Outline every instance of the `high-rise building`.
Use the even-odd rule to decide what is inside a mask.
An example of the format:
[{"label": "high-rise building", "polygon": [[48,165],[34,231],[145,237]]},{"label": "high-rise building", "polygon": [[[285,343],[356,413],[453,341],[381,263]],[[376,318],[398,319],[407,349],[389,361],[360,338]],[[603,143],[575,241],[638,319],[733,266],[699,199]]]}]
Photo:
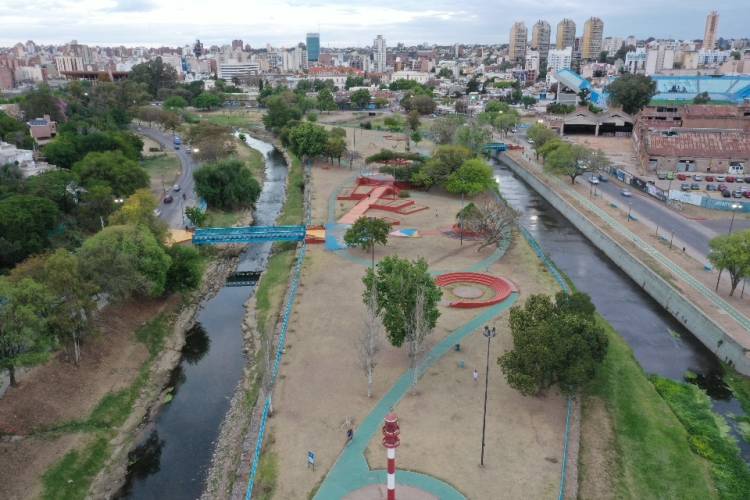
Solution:
[{"label": "high-rise building", "polygon": [[386,65],[386,42],[382,35],[378,35],[375,39],[373,45],[373,51],[375,72],[381,73],[385,71]]},{"label": "high-rise building", "polygon": [[572,62],[572,47],[567,47],[563,49],[550,50],[548,54],[548,76],[554,71],[558,71],[562,69],[570,69]]},{"label": "high-rise building", "polygon": [[560,21],[557,26],[556,43],[556,49],[563,49],[567,47],[573,47],[576,36],[576,26],[574,21],[566,18]]},{"label": "high-rise building", "polygon": [[718,11],[711,11],[708,15],[706,19],[705,31],[703,41],[703,50],[712,50],[716,48],[718,27],[719,25],[719,15]]},{"label": "high-rise building", "polygon": [[307,33],[306,37],[307,53],[307,59],[308,63],[316,63],[319,61],[320,51],[320,33]]},{"label": "high-rise building", "polygon": [[232,40],[231,46],[233,50],[243,50],[244,46],[243,41],[240,39],[234,39],[236,40]]},{"label": "high-rise building", "polygon": [[527,40],[527,28],[523,22],[515,22],[512,27],[510,32],[509,55],[509,59],[513,62],[519,62],[523,63],[525,56]]},{"label": "high-rise building", "polygon": [[581,47],[581,55],[583,60],[594,60],[598,58],[602,48],[602,44],[604,23],[600,18],[592,17],[587,20],[584,26],[584,32]]},{"label": "high-rise building", "polygon": [[200,56],[204,53],[204,49],[203,44],[199,41],[201,40],[197,39],[194,45],[193,50],[194,53],[196,58],[200,58]]},{"label": "high-rise building", "polygon": [[550,46],[551,28],[549,23],[543,20],[539,20],[534,25],[532,31],[531,48],[539,52],[540,64],[546,62]]}]

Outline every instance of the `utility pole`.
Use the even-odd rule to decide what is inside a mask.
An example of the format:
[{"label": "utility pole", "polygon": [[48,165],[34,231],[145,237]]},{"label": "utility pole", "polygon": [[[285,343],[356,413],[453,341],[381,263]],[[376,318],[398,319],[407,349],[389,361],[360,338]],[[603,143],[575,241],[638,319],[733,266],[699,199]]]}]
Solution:
[{"label": "utility pole", "polygon": [[485,437],[486,429],[486,419],[488,395],[489,358],[490,346],[490,340],[496,336],[496,330],[494,326],[490,329],[487,325],[485,325],[483,334],[487,339],[486,375],[485,380],[484,407],[483,414],[482,441],[480,462],[480,466],[484,468]]}]

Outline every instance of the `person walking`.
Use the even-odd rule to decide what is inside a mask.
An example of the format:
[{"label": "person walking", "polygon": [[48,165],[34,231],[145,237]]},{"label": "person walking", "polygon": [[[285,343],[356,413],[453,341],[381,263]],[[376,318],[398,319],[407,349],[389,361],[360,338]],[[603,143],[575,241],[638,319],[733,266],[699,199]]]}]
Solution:
[{"label": "person walking", "polygon": [[475,368],[472,375],[474,383],[477,383],[478,381],[479,374],[476,368]]}]

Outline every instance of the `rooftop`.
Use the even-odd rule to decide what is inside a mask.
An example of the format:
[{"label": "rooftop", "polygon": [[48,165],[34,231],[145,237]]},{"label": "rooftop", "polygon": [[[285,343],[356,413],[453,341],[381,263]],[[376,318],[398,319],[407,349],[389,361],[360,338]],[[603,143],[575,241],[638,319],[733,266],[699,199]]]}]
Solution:
[{"label": "rooftop", "polygon": [[750,133],[737,130],[699,129],[689,129],[678,128],[665,130],[648,130],[645,140],[647,152],[652,155],[698,157],[707,158],[725,158],[729,157],[750,158]]}]

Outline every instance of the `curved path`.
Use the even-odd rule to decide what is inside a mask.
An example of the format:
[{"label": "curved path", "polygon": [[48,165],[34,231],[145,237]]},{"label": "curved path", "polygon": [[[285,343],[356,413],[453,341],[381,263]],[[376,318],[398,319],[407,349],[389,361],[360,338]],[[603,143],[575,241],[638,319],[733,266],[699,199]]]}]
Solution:
[{"label": "curved path", "polygon": [[[314,499],[323,499],[342,498],[349,493],[368,485],[386,482],[386,470],[370,470],[364,454],[372,438],[379,432],[384,418],[398,403],[409,390],[411,386],[412,376],[408,371],[402,375],[357,428],[352,442],[344,449],[331,469],[325,477]],[[514,292],[506,299],[500,303],[485,309],[467,323],[455,330],[427,353],[419,367],[419,377],[467,336],[480,330],[483,325],[504,313],[518,298],[518,292]],[[443,500],[462,500],[466,497],[449,484],[431,476],[414,472],[397,470],[397,483],[418,488]],[[467,271],[475,271],[487,268],[502,257],[510,243],[500,247],[491,255],[477,264],[471,266]],[[343,185],[333,191],[329,200],[328,221],[334,220],[336,197]],[[346,250],[335,253],[348,260],[369,266],[371,262],[351,255]],[[441,273],[435,271],[431,271],[432,275]]]}]

